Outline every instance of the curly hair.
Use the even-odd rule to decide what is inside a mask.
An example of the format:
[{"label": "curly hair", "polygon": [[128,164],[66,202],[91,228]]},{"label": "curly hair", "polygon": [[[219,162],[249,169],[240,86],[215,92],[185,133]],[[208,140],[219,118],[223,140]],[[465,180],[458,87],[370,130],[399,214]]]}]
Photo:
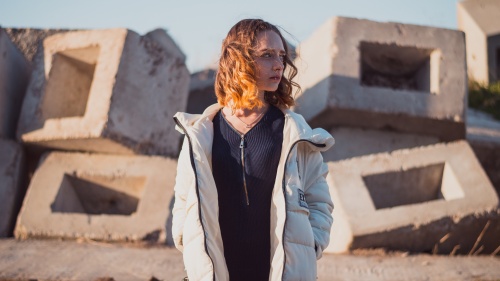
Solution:
[{"label": "curly hair", "polygon": [[292,96],[293,85],[300,90],[300,86],[291,80],[297,75],[297,68],[293,63],[289,55],[287,43],[277,27],[260,19],[245,19],[240,21],[232,27],[223,41],[220,60],[215,82],[215,90],[218,102],[221,106],[226,106],[229,100],[232,100],[235,108],[247,108],[262,107],[264,104],[258,99],[256,82],[255,63],[252,55],[255,51],[257,36],[259,32],[271,30],[277,33],[281,38],[285,51],[283,75],[276,91],[272,92],[265,92],[265,101],[275,106],[287,108],[293,106],[295,102]]}]

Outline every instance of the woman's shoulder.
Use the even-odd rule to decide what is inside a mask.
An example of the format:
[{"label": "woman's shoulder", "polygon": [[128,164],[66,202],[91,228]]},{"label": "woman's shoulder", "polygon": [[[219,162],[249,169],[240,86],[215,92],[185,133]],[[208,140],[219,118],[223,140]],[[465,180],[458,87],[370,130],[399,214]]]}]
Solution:
[{"label": "woman's shoulder", "polygon": [[195,126],[197,123],[205,121],[208,119],[210,121],[214,118],[216,114],[220,111],[221,107],[220,105],[216,103],[206,108],[202,114],[192,114],[184,112],[177,112],[174,116],[174,120],[178,123],[179,123],[185,127],[188,127]]},{"label": "woman's shoulder", "polygon": [[331,134],[322,128],[312,128],[301,114],[295,112],[290,109],[285,109],[283,112],[288,119],[289,127],[289,132],[294,135],[301,139],[309,140],[310,142],[323,145],[321,146],[313,146],[314,150],[325,151],[334,145],[335,141]]}]

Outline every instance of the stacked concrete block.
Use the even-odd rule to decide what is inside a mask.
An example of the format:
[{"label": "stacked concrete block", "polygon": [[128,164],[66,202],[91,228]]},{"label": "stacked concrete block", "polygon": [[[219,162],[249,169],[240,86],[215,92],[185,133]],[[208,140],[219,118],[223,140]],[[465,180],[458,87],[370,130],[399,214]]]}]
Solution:
[{"label": "stacked concrete block", "polygon": [[496,120],[487,114],[473,109],[468,109],[467,118],[467,140],[474,151],[476,156],[482,165],[484,169],[494,186],[499,196],[500,196],[500,121]]},{"label": "stacked concrete block", "polygon": [[188,94],[189,74],[185,65],[185,56],[164,30],[158,29],[141,36],[127,29],[110,29],[65,32],[46,37],[34,58],[34,69],[24,102],[17,130],[17,138],[32,147],[46,149],[73,150],[92,153],[51,152],[43,156],[32,178],[15,227],[15,237],[23,239],[37,237],[84,238],[113,241],[132,241],[145,240],[149,242],[170,243],[171,215],[176,161],[160,156],[173,156],[178,154],[179,140],[170,118],[178,111],[185,110]]},{"label": "stacked concrete block", "polygon": [[211,69],[207,69],[193,74],[191,76],[189,88],[189,95],[186,112],[194,114],[201,114],[209,106],[217,102],[217,100],[214,87],[216,71]]},{"label": "stacked concrete block", "polygon": [[[435,246],[450,236],[455,237],[457,244],[450,243],[448,253],[458,244],[467,244],[472,246],[478,237],[480,230],[475,226],[476,218],[495,213],[500,200],[466,140],[445,144],[440,144],[401,150],[390,153],[375,154],[329,163],[331,174],[328,179],[335,206],[334,215],[336,219],[332,230],[331,245],[327,248],[328,252],[342,252],[352,249],[360,248],[383,247],[391,249],[414,251],[432,251]],[[492,243],[498,243],[496,238]]]},{"label": "stacked concrete block", "polygon": [[77,31],[53,35],[44,39],[42,48],[35,59],[32,78],[25,97],[16,136],[25,143],[50,148],[120,154],[148,154],[174,156],[178,153],[179,138],[174,133],[174,124],[168,120],[177,112],[185,109],[187,100],[189,77],[184,55],[164,30],[156,30],[143,36],[126,29]]},{"label": "stacked concrete block", "polygon": [[389,152],[396,150],[429,145],[439,143],[439,139],[436,137],[411,134],[405,134],[396,132],[368,129],[349,127],[333,127],[330,132],[335,138],[335,147],[323,153],[323,158],[325,162],[342,160],[360,156],[378,153]]},{"label": "stacked concrete block", "polygon": [[0,237],[6,237],[11,235],[16,216],[20,205],[21,197],[24,192],[24,155],[22,147],[18,144],[8,139],[15,139],[15,133],[23,99],[28,85],[31,71],[31,64],[25,58],[8,36],[4,29],[0,27]]},{"label": "stacked concrete block", "polygon": [[4,140],[0,139],[0,237],[6,237],[11,235],[18,210],[24,194],[24,154],[21,146],[15,142],[8,140]]},{"label": "stacked concrete block", "polygon": [[16,225],[15,236],[22,239],[33,237],[56,238],[54,237],[74,238],[83,237],[97,240],[132,241],[147,240],[157,242],[165,242],[172,239],[167,235],[171,230],[171,216],[169,207],[172,203],[176,161],[156,156],[121,156],[75,153],[52,152],[46,155],[42,160],[32,179]]},{"label": "stacked concrete block", "polygon": [[466,33],[467,57],[467,68],[470,79],[486,84],[500,80],[500,1],[496,0],[466,0],[458,3],[457,8],[458,28]]},{"label": "stacked concrete block", "polygon": [[62,29],[48,29],[26,28],[10,28],[6,27],[4,29],[12,41],[17,47],[29,62],[32,62],[39,47],[42,43],[45,38],[54,34],[66,32],[72,30]]},{"label": "stacked concrete block", "polygon": [[327,128],[334,126],[350,126],[377,129],[387,129],[409,133],[438,137],[442,142],[465,138],[465,117],[467,85],[466,76],[464,34],[461,31],[396,23],[385,23],[349,18],[337,17],[328,21],[322,26],[308,39],[300,44],[298,53],[301,59],[296,64],[300,69],[298,81],[304,92],[298,98],[295,110],[303,115],[312,125]]},{"label": "stacked concrete block", "polygon": [[[335,205],[331,244],[327,251],[337,253],[359,248],[384,248],[405,251],[466,254],[478,251],[474,245],[481,234],[482,238],[480,251],[491,253],[497,248],[500,231],[500,211],[496,192],[466,140],[467,81],[465,57],[464,34],[460,31],[395,23],[384,23],[340,17],[331,19],[299,46],[299,83],[304,91],[297,99],[296,111],[304,115],[311,125],[329,129],[336,139],[336,148],[323,154],[325,161],[330,161],[329,181]],[[490,161],[496,154],[490,151],[482,154]],[[489,163],[487,172],[498,167]],[[485,233],[479,234],[484,227],[489,229]],[[482,127],[480,137],[486,137]]]},{"label": "stacked concrete block", "polygon": [[0,27],[0,138],[6,138],[13,139],[15,136],[16,125],[18,120],[23,99],[28,84],[31,71],[31,66],[30,64],[12,42],[4,30]]}]

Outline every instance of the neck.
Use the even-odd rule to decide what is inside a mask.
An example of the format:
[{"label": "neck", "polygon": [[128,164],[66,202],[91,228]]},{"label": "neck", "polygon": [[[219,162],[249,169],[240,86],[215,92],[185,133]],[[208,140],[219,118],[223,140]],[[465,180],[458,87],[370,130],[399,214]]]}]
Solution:
[{"label": "neck", "polygon": [[240,117],[244,116],[258,115],[265,111],[269,108],[269,104],[265,101],[264,97],[264,93],[262,90],[262,94],[259,90],[259,100],[263,103],[263,107],[255,107],[251,109],[247,108],[234,108],[232,100],[225,106],[227,113],[230,113]]},{"label": "neck", "polygon": [[234,108],[234,104],[230,100],[223,109],[222,113],[226,118],[226,119],[236,130],[242,134],[244,134],[250,130],[264,115],[264,113],[268,110],[269,106],[265,101],[262,96],[263,107],[255,107],[251,109],[247,108]]},{"label": "neck", "polygon": [[269,105],[267,103],[263,106],[258,108],[259,107],[256,107],[252,109],[245,108],[235,109],[234,114],[234,115],[239,116],[245,116],[258,115],[264,112],[268,109]]}]

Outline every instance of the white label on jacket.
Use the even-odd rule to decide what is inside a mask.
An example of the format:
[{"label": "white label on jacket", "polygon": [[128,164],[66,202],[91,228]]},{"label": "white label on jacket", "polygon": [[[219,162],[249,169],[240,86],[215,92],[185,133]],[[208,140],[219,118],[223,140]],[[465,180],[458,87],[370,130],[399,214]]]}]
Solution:
[{"label": "white label on jacket", "polygon": [[305,195],[303,190],[299,189],[298,190],[297,188],[298,192],[299,205],[302,207],[308,208],[308,204],[307,206]]}]

